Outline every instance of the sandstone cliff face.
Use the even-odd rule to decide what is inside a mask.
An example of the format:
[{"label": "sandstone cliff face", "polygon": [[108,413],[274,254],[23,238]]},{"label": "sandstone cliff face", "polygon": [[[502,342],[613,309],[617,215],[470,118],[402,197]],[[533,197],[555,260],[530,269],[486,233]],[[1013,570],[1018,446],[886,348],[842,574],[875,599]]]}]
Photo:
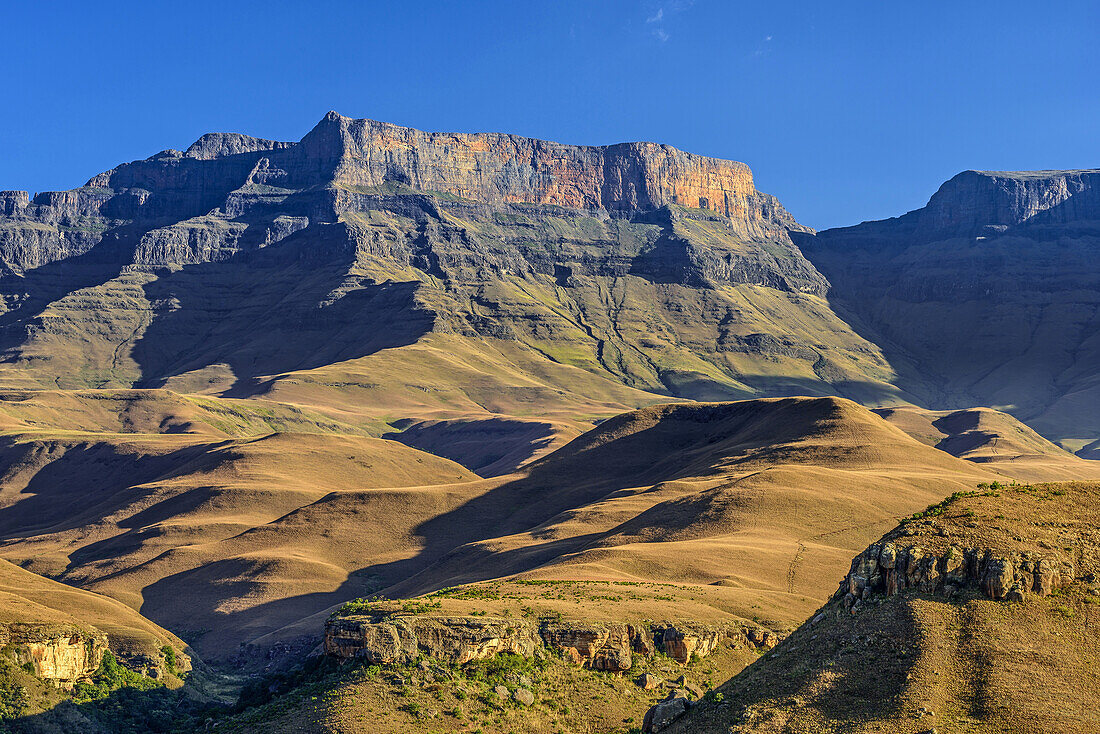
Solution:
[{"label": "sandstone cliff face", "polygon": [[89,678],[98,668],[107,649],[107,637],[99,631],[73,628],[63,628],[19,624],[15,625],[0,625],[0,650],[11,657],[20,665],[29,665],[36,676],[56,682],[63,687],[70,688],[77,682]]},{"label": "sandstone cliff face", "polygon": [[462,664],[504,653],[530,657],[539,643],[536,628],[527,622],[470,617],[405,617],[392,620],[378,620],[371,618],[339,618],[326,623],[324,647],[326,653],[340,658],[361,657],[374,664],[407,663],[423,653],[454,664]]},{"label": "sandstone cliff face", "polygon": [[843,594],[846,608],[857,609],[860,603],[877,595],[892,596],[910,589],[950,596],[969,586],[977,588],[990,599],[1020,601],[1029,593],[1046,597],[1074,579],[1074,566],[1072,562],[1055,556],[1031,552],[1004,554],[988,549],[952,545],[939,554],[922,549],[918,544],[900,548],[894,541],[873,545],[855,558],[838,594]]},{"label": "sandstone cliff face", "polygon": [[[429,133],[371,120],[352,120],[331,112],[300,144],[305,172],[324,171],[339,183],[361,186],[378,186],[394,182],[429,191],[439,191],[482,203],[529,203],[587,210],[598,210],[627,215],[671,205],[714,211],[736,221],[746,233],[778,235],[785,226],[796,226],[791,218],[774,199],[756,192],[750,169],[742,163],[702,157],[653,143],[627,143],[609,146],[573,146],[503,134]],[[274,179],[265,175],[261,183],[274,183]]]},{"label": "sandstone cliff face", "polygon": [[556,650],[567,660],[581,667],[619,673],[632,669],[634,655],[650,656],[658,650],[682,664],[712,654],[724,639],[734,645],[769,649],[777,644],[779,638],[769,630],[752,626],[732,627],[694,623],[643,625],[609,622],[561,621],[535,621],[480,617],[450,617],[404,616],[393,618],[354,616],[334,618],[325,625],[324,653],[340,658],[362,658],[374,664],[408,663],[423,655],[457,665],[506,653],[530,657],[543,646]]},{"label": "sandstone cliff face", "polygon": [[[12,219],[4,226],[38,225],[51,233],[48,241],[25,243],[26,234],[12,233],[0,239],[0,258],[17,271],[85,252],[89,245],[65,247],[65,236],[73,230],[155,240],[161,226],[214,214],[236,218],[250,214],[256,227],[280,215],[303,216],[313,221],[332,222],[341,214],[337,190],[405,186],[415,190],[488,205],[533,204],[630,217],[671,205],[714,212],[727,219],[739,236],[785,239],[787,228],[802,229],[774,198],[755,190],[751,172],[743,163],[702,157],[653,143],[628,143],[611,146],[572,146],[502,134],[431,133],[370,120],[353,120],[331,112],[297,144],[226,133],[205,134],[185,151],[165,150],[145,160],[125,164],[94,177],[80,190],[40,193],[31,202],[23,191],[0,193],[0,215]],[[175,264],[213,260],[243,248],[228,240],[218,245],[185,252],[169,247],[160,253],[147,246],[134,260],[146,264]],[[271,236],[251,242],[252,247],[272,242]]]}]

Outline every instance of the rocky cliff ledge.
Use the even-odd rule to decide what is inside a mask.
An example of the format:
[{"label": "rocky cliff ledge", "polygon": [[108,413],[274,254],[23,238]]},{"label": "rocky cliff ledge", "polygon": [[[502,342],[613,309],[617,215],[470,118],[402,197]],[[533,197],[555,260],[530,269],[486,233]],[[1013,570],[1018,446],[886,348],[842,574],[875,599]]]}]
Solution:
[{"label": "rocky cliff ledge", "polygon": [[950,596],[967,587],[977,588],[990,599],[999,600],[1022,601],[1026,593],[1047,596],[1075,577],[1072,562],[1031,552],[1003,555],[989,549],[950,546],[939,554],[927,551],[916,545],[900,549],[894,542],[873,545],[856,557],[839,593],[843,593],[847,607],[851,609],[875,595],[892,596],[910,589]]},{"label": "rocky cliff ledge", "polygon": [[331,112],[298,145],[307,171],[331,169],[333,180],[350,185],[378,186],[388,182],[402,183],[421,190],[438,191],[484,203],[528,203],[621,213],[656,209],[668,205],[713,211],[733,219],[760,224],[794,224],[774,199],[755,191],[751,170],[745,164],[686,153],[666,145],[641,142],[602,146],[574,146],[505,134],[431,133],[371,120],[354,120]]},{"label": "rocky cliff ledge", "polygon": [[373,664],[409,663],[422,654],[452,664],[462,664],[506,652],[530,658],[543,646],[553,649],[575,664],[592,669],[621,673],[632,668],[634,655],[649,656],[659,650],[683,665],[693,658],[709,656],[725,639],[736,646],[771,648],[780,640],[771,630],[749,625],[731,626],[691,623],[666,623],[646,625],[552,620],[539,621],[484,617],[445,617],[413,616],[390,618],[371,616],[335,617],[327,623],[324,638],[325,653],[340,658],[362,658]]},{"label": "rocky cliff ledge", "polygon": [[986,227],[995,231],[1029,222],[1063,225],[1078,221],[1100,220],[1100,170],[1034,171],[1020,172],[972,171],[961,172],[943,184],[919,213],[918,225],[923,231],[973,233]]},{"label": "rocky cliff ledge", "polygon": [[497,208],[515,205],[558,208],[615,217],[636,217],[673,206],[718,216],[740,236],[786,239],[788,229],[804,231],[774,197],[756,191],[750,169],[743,163],[700,156],[655,143],[625,143],[607,146],[574,146],[504,134],[433,133],[371,120],[347,118],[331,111],[299,142],[282,142],[229,133],[205,134],[184,152],[170,149],[99,174],[76,190],[29,195],[20,191],[0,192],[0,257],[10,270],[21,271],[85,253],[99,245],[105,259],[149,265],[175,264],[222,259],[237,251],[262,248],[311,224],[333,224],[349,210],[379,207],[395,193],[419,192],[454,205]]},{"label": "rocky cliff ledge", "polygon": [[[1079,571],[1074,559],[1074,545],[1082,542],[1068,523],[1043,523],[1050,538],[1030,547],[1014,532],[1006,533],[1004,528],[988,527],[973,519],[960,524],[956,518],[954,528],[935,519],[968,497],[1000,497],[995,490],[982,495],[968,492],[953,496],[926,512],[925,516],[911,519],[857,556],[833,599],[843,598],[844,608],[854,613],[866,602],[877,597],[891,597],[911,590],[950,597],[968,590],[994,600],[1022,601],[1029,595],[1045,597],[1073,582]],[[1037,491],[1026,486],[1008,491],[1024,494]]]},{"label": "rocky cliff ledge", "polygon": [[76,682],[88,679],[99,667],[108,648],[106,635],[97,630],[72,627],[15,624],[11,625],[0,625],[0,652],[13,659],[19,665],[28,666],[37,677],[53,681],[63,688],[71,688]]}]

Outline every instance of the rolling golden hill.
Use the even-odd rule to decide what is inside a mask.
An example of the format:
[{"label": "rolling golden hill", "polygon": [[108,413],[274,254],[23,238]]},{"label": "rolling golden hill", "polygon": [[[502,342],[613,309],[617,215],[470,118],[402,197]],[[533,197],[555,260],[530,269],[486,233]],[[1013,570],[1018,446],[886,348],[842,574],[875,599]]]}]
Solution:
[{"label": "rolling golden hill", "polygon": [[959,489],[1011,476],[1012,465],[978,465],[923,444],[859,405],[835,398],[785,398],[727,403],[656,406],[615,417],[513,475],[484,480],[452,462],[385,439],[325,432],[218,438],[203,434],[75,433],[39,428],[5,435],[0,555],[38,573],[118,599],[187,639],[206,659],[234,657],[240,644],[305,644],[318,633],[314,617],[342,601],[373,593],[407,597],[451,585],[504,578],[666,582],[690,586],[710,616],[768,619],[778,626],[795,622],[817,603],[851,554],[901,517]]}]

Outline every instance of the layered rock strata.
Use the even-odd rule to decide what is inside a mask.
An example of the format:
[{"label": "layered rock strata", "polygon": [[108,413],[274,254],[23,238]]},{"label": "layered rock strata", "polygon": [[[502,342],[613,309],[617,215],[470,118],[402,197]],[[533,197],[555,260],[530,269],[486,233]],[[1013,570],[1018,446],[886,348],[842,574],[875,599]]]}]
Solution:
[{"label": "layered rock strata", "polygon": [[79,681],[88,679],[99,667],[108,648],[106,635],[98,630],[48,626],[19,624],[10,626],[0,625],[0,649],[19,665],[28,666],[37,677],[52,681],[65,688],[70,688]]},{"label": "layered rock strata", "polygon": [[694,623],[639,625],[620,623],[565,621],[536,621],[481,617],[443,617],[410,616],[385,619],[374,617],[337,617],[325,624],[324,653],[343,659],[362,658],[374,664],[408,663],[423,655],[454,664],[462,664],[504,653],[532,657],[537,649],[546,646],[559,652],[569,661],[579,666],[612,672],[623,672],[632,668],[634,655],[650,656],[658,650],[682,664],[712,654],[724,639],[735,646],[773,648],[780,638],[769,630],[752,626],[729,627]]},{"label": "layered rock strata", "polygon": [[750,169],[743,163],[699,156],[654,143],[626,143],[608,146],[574,146],[505,134],[432,133],[372,120],[346,118],[332,111],[299,142],[280,142],[227,133],[206,134],[184,152],[168,150],[94,176],[80,189],[29,195],[20,191],[0,191],[0,259],[17,272],[85,253],[95,245],[115,243],[122,248],[107,257],[143,264],[161,265],[222,259],[233,252],[267,246],[308,225],[338,222],[343,213],[363,210],[397,194],[422,193],[430,202],[405,202],[404,208],[483,205],[491,208],[525,205],[601,213],[605,216],[632,217],[674,206],[720,215],[740,236],[786,239],[787,229],[803,230],[774,197],[756,191]]},{"label": "layered rock strata", "polygon": [[1070,561],[1033,552],[1000,553],[989,549],[952,545],[940,553],[925,550],[917,545],[902,547],[888,541],[872,545],[854,559],[850,571],[836,594],[844,598],[845,608],[855,610],[864,602],[875,596],[892,596],[911,589],[950,597],[965,588],[975,588],[990,599],[1020,601],[1028,594],[1047,596],[1074,579],[1074,566]]}]

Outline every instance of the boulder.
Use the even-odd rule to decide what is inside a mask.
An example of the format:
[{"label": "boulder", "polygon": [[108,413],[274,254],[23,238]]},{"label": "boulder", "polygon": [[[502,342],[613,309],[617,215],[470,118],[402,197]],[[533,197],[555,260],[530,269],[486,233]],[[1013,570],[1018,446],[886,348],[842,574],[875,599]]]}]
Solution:
[{"label": "boulder", "polygon": [[685,691],[673,691],[667,698],[650,708],[644,716],[642,730],[647,734],[661,731],[670,725],[687,711],[690,706]]}]

